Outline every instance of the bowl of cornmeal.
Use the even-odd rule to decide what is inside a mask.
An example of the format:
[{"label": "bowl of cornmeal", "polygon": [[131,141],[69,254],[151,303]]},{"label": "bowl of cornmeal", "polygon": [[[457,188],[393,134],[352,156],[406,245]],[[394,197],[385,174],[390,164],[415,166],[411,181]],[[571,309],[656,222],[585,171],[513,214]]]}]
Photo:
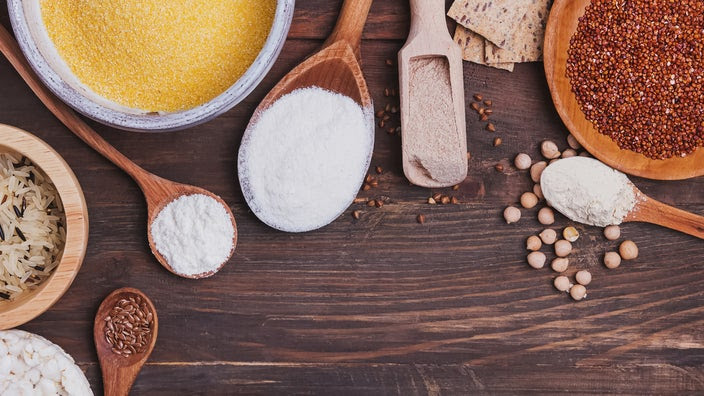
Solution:
[{"label": "bowl of cornmeal", "polygon": [[293,15],[296,0],[9,0],[8,7],[14,32],[20,46],[33,69],[54,94],[83,115],[107,125],[126,130],[145,132],[160,132],[184,129],[208,121],[229,110],[249,95],[269,71],[278,57],[286,39]]}]

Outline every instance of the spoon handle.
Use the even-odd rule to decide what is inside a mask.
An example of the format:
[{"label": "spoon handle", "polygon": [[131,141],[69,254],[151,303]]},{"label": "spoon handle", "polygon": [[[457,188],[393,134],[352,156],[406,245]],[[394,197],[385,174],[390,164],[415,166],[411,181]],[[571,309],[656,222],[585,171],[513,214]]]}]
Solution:
[{"label": "spoon handle", "polygon": [[141,366],[136,369],[133,366],[119,367],[104,365],[101,367],[102,373],[104,392],[104,396],[128,396],[131,388],[135,381],[141,367]]},{"label": "spoon handle", "polygon": [[410,0],[411,13],[412,17],[411,22],[411,29],[409,33],[409,37],[414,37],[423,32],[427,33],[440,32],[447,37],[447,25],[445,19],[445,1],[441,0]]},{"label": "spoon handle", "polygon": [[101,137],[72,110],[57,98],[49,90],[39,79],[27,62],[15,40],[4,27],[0,25],[0,50],[35,94],[54,115],[69,129],[84,142],[131,176],[134,180],[138,180],[148,173],[130,160]]},{"label": "spoon handle", "polygon": [[339,17],[336,25],[332,33],[323,46],[326,47],[338,41],[344,40],[350,45],[359,61],[360,58],[360,51],[361,39],[363,31],[373,0],[345,0]]},{"label": "spoon handle", "polygon": [[633,221],[646,222],[658,225],[685,233],[699,238],[704,239],[704,217],[673,207],[648,197],[644,202],[640,203],[634,212],[628,216],[627,221]]}]

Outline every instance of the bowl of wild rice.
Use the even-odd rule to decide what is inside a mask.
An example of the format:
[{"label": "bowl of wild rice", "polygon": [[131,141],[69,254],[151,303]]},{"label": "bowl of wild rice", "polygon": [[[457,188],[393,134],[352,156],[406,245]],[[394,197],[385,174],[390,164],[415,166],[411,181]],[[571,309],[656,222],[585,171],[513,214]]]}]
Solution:
[{"label": "bowl of wild rice", "polygon": [[86,202],[81,188],[74,174],[61,156],[43,141],[31,134],[16,128],[0,124],[0,330],[16,327],[38,316],[51,307],[67,291],[78,272],[84,258],[88,239],[88,218]]}]

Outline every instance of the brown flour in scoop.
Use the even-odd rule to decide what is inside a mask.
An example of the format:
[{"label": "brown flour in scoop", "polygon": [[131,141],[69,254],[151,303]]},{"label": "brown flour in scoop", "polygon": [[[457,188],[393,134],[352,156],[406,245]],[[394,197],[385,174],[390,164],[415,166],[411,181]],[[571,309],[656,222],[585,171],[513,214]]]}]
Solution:
[{"label": "brown flour in scoop", "polygon": [[[412,154],[411,162],[422,170],[430,178],[440,183],[452,184],[456,181],[456,177],[464,171],[465,164],[461,161],[454,161],[458,149],[462,144],[458,135],[453,103],[448,60],[443,57],[423,57],[410,60],[410,84],[409,93],[410,121],[403,132],[407,151]],[[422,139],[422,135],[430,135],[433,139]]]}]

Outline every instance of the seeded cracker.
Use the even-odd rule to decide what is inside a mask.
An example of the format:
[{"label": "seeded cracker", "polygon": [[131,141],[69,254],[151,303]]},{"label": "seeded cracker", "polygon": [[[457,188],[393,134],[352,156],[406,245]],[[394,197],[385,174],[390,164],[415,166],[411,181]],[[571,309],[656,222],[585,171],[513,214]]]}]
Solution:
[{"label": "seeded cracker", "polygon": [[540,61],[542,58],[545,29],[550,9],[552,5],[552,0],[531,0],[531,4],[527,12],[519,24],[510,42],[507,42],[505,49],[499,48],[487,40],[485,47],[485,60],[487,63],[510,62],[531,62]]},{"label": "seeded cracker", "polygon": [[455,33],[454,40],[461,46],[464,60],[479,64],[485,65],[512,72],[514,68],[514,63],[502,63],[488,64],[485,62],[484,45],[484,39],[480,36],[467,29],[460,25],[457,25]]},{"label": "seeded cracker", "polygon": [[506,48],[523,17],[525,16],[533,0],[456,0],[448,12],[449,16],[465,27],[482,36],[501,48]]}]

